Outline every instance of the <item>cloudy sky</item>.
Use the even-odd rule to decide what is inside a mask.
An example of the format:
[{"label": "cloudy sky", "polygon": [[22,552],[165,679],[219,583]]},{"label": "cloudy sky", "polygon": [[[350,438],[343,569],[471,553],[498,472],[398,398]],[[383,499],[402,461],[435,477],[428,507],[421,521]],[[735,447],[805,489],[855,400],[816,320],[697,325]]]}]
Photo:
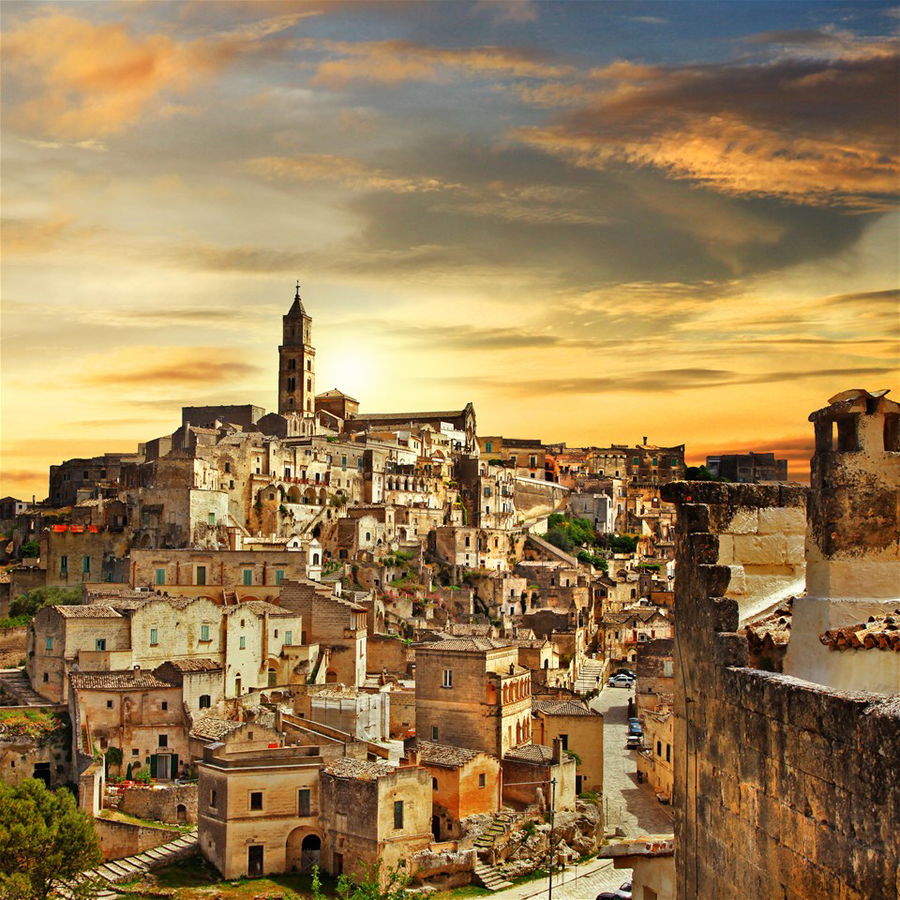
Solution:
[{"label": "cloudy sky", "polygon": [[809,445],[808,413],[846,387],[898,388],[898,10],[885,3],[745,0],[692,2],[264,2],[3,3],[2,494],[47,496],[47,465],[65,458],[122,450],[175,428],[184,403],[275,403],[280,322],[299,278],[318,350],[318,390],[340,387],[374,411],[476,406],[480,431],[583,445],[628,442],[687,443],[691,460],[722,449],[774,449],[788,453],[801,475]]}]

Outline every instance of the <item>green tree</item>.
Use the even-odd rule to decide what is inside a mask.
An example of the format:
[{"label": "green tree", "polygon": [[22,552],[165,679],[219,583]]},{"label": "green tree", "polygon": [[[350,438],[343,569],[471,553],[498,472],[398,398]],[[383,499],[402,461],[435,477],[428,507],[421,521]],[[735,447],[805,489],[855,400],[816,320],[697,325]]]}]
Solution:
[{"label": "green tree", "polygon": [[692,481],[719,481],[726,482],[730,480],[720,476],[715,475],[704,465],[698,466],[689,466],[685,468],[685,480]]},{"label": "green tree", "polygon": [[22,594],[11,601],[9,609],[10,617],[26,615],[32,617],[43,607],[53,605],[80,605],[83,597],[81,588],[49,587],[40,587]]},{"label": "green tree", "polygon": [[560,525],[552,528],[545,534],[545,539],[549,542],[565,552],[571,552],[575,545],[568,529]]},{"label": "green tree", "polygon": [[28,779],[17,785],[10,785],[0,782],[0,897],[4,900],[44,900],[65,885],[67,896],[86,897],[96,896],[98,886],[85,880],[75,881],[78,874],[97,864],[101,858],[99,843],[90,818],[78,808],[72,793],[65,789],[49,791],[41,780]]},{"label": "green tree", "polygon": [[[381,879],[381,862],[379,861],[367,868],[361,878],[355,880],[342,873],[338,878],[336,889],[337,896],[344,900],[411,900],[412,894],[405,889],[410,880],[398,866],[390,870],[385,880]],[[318,867],[313,867],[312,886],[314,900],[327,900],[321,889]]]},{"label": "green tree", "polygon": [[40,554],[40,541],[32,540],[22,543],[20,550],[20,558],[37,558]]}]

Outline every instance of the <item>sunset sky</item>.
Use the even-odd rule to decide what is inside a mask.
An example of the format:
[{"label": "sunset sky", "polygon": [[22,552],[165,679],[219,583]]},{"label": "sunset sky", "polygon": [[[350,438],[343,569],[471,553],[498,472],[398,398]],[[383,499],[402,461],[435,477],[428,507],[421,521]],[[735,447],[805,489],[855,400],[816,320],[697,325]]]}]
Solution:
[{"label": "sunset sky", "polygon": [[70,457],[126,450],[177,427],[182,404],[276,402],[277,344],[297,278],[314,327],[320,392],[336,386],[360,399],[364,412],[476,407],[479,432],[582,444],[686,442],[692,461],[719,450],[772,449],[788,453],[794,474],[803,476],[812,430],[805,417],[840,389],[900,387],[898,375],[898,8],[875,2],[437,2],[3,2],[2,495],[46,497],[48,465]]}]

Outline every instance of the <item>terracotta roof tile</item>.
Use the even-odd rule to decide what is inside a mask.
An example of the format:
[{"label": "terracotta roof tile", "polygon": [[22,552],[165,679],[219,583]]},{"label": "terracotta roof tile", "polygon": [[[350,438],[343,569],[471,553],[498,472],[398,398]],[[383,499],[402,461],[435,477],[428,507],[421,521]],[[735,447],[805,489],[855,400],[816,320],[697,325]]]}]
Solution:
[{"label": "terracotta roof tile", "polygon": [[330,762],[324,766],[324,771],[336,777],[368,781],[376,780],[383,776],[392,774],[398,770],[392,765],[382,762],[372,762],[345,757],[341,757]]},{"label": "terracotta roof tile", "polygon": [[453,650],[474,651],[484,651],[505,648],[514,649],[508,641],[482,637],[456,637],[418,645],[417,649]]},{"label": "terracotta roof tile", "polygon": [[459,767],[478,757],[479,751],[445,744],[419,740],[416,745],[421,760],[426,763],[449,767]]},{"label": "terracotta roof tile", "polygon": [[95,672],[79,672],[70,674],[70,682],[75,690],[124,690],[162,688],[170,689],[174,687],[169,683],[161,680],[149,672],[127,670],[129,671]]},{"label": "terracotta roof tile", "polygon": [[867,622],[831,629],[820,635],[819,640],[832,650],[863,649],[876,649],[900,652],[900,608],[893,613],[880,616],[870,616]]},{"label": "terracotta roof tile", "polygon": [[93,604],[78,606],[56,606],[55,609],[65,618],[121,618],[121,614],[111,607],[106,605]]},{"label": "terracotta roof tile", "polygon": [[593,716],[597,714],[587,708],[584,704],[571,700],[560,701],[554,700],[545,700],[535,699],[533,702],[533,709],[546,715],[571,716]]},{"label": "terracotta roof tile", "polygon": [[546,764],[552,761],[553,752],[551,748],[543,745],[535,744],[527,744],[511,749],[506,753],[504,758],[529,762]]}]

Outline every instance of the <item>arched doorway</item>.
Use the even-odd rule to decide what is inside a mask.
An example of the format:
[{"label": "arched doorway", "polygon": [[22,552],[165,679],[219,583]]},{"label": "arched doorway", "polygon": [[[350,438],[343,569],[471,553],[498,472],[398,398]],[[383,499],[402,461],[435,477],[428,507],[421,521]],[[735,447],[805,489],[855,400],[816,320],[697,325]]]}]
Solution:
[{"label": "arched doorway", "polygon": [[315,833],[305,832],[305,828],[297,827],[289,834],[286,843],[286,868],[291,871],[305,872],[320,864],[321,839]]},{"label": "arched doorway", "polygon": [[176,807],[176,820],[178,824],[187,824],[187,810],[185,804],[178,804]]}]

